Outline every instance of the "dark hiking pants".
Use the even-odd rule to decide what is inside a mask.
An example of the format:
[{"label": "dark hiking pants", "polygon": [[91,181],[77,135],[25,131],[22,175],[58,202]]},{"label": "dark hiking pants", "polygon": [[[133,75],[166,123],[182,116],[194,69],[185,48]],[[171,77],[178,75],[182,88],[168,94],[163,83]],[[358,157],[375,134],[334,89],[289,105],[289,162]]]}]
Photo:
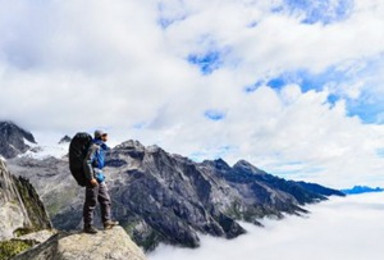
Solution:
[{"label": "dark hiking pants", "polygon": [[106,221],[111,219],[111,202],[107,187],[104,181],[95,187],[86,186],[86,190],[85,201],[83,211],[83,216],[84,226],[89,226],[93,224],[93,220],[94,210],[96,207],[97,201],[99,202],[101,209],[101,215],[103,224]]}]

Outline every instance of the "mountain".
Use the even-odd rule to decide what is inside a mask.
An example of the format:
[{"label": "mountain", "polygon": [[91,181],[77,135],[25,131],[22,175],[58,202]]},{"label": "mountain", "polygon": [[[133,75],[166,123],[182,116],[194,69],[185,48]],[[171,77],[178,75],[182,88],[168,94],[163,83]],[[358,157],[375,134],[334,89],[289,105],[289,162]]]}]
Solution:
[{"label": "mountain", "polygon": [[[107,182],[113,202],[113,214],[131,236],[134,241],[146,250],[152,250],[161,242],[190,247],[199,247],[199,233],[228,238],[234,238],[246,232],[237,221],[245,221],[260,225],[259,220],[264,217],[281,218],[286,214],[304,214],[308,212],[302,207],[307,203],[319,202],[331,195],[344,196],[338,191],[315,184],[288,181],[269,174],[242,160],[231,167],[222,159],[205,161],[200,164],[180,155],[168,153],[158,146],[144,146],[139,141],[129,140],[115,147],[109,152],[105,171],[107,175]],[[41,160],[25,157],[9,160],[12,171],[29,179],[41,195],[52,218],[55,228],[67,230],[80,229],[82,225],[82,207],[84,200],[84,190],[78,186],[70,174],[67,157],[57,158],[51,157]]]},{"label": "mountain", "polygon": [[53,145],[39,144],[37,143],[33,134],[25,130],[14,123],[10,121],[0,121],[0,158],[11,159],[16,157],[21,156],[38,159],[45,159],[49,157],[55,157],[60,158],[64,156],[68,153],[68,148],[71,138],[66,135],[60,139],[59,143]]},{"label": "mountain", "polygon": [[70,143],[72,139],[72,138],[67,135],[63,136],[65,137],[62,137],[58,143],[59,144],[63,144]]},{"label": "mountain", "polygon": [[16,157],[18,155],[26,152],[30,148],[30,144],[36,144],[34,136],[29,132],[21,128],[12,122],[10,121],[0,121],[0,155],[7,159]]},{"label": "mountain", "polygon": [[120,227],[114,227],[113,229],[93,235],[82,233],[74,233],[74,234],[62,232],[52,237],[43,243],[34,248],[12,258],[14,260],[29,260],[33,259],[56,260],[74,260],[97,259],[124,260],[146,260],[145,256],[139,247],[135,245],[125,231]]},{"label": "mountain", "polygon": [[379,187],[373,188],[366,186],[354,186],[353,188],[349,189],[345,189],[341,190],[343,193],[348,195],[359,194],[373,192],[383,192],[384,190],[384,189]]},{"label": "mountain", "polygon": [[17,178],[10,173],[6,167],[5,163],[0,159],[0,240],[15,237],[20,234],[45,229],[51,228],[52,226],[44,206],[35,190],[29,182],[29,181],[22,177]]}]

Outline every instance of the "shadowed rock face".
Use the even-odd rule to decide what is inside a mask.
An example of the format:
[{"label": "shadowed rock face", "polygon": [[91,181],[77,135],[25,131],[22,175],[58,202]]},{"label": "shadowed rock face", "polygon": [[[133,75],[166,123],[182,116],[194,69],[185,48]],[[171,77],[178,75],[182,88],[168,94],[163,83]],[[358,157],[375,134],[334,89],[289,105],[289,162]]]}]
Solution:
[{"label": "shadowed rock face", "polygon": [[19,127],[13,123],[9,121],[0,121],[0,155],[7,159],[16,157],[18,155],[25,152],[30,148],[25,142],[26,140],[32,143],[36,143],[36,142],[32,134]]},{"label": "shadowed rock face", "polygon": [[96,235],[92,235],[83,233],[67,234],[69,233],[59,233],[40,245],[13,258],[13,260],[86,260],[102,260],[106,259],[117,260],[145,260],[146,258],[140,248],[132,241],[122,227],[116,227],[110,230],[100,232]]},{"label": "shadowed rock face", "polygon": [[0,240],[11,238],[23,233],[45,229],[52,227],[44,206],[35,190],[27,180],[21,177],[17,178],[10,173],[6,168],[5,164],[0,158]]},{"label": "shadowed rock face", "polygon": [[[264,172],[245,161],[240,161],[231,167],[222,159],[197,163],[179,155],[171,154],[156,146],[145,147],[137,141],[130,140],[119,145],[109,152],[106,171],[107,182],[113,202],[113,214],[138,244],[148,250],[153,249],[161,242],[196,248],[199,244],[198,232],[228,238],[234,238],[246,232],[235,220],[242,220],[259,225],[258,219],[267,216],[282,218],[282,213],[299,214],[306,212],[302,205],[323,200],[329,195],[339,195],[337,191],[317,185],[287,181]],[[19,158],[11,161],[13,171],[23,176],[28,176],[39,191],[51,214],[53,222],[56,228],[69,230],[81,228],[82,205],[85,191],[76,185],[69,172],[67,158],[60,159],[51,158],[39,161],[26,158]]]}]

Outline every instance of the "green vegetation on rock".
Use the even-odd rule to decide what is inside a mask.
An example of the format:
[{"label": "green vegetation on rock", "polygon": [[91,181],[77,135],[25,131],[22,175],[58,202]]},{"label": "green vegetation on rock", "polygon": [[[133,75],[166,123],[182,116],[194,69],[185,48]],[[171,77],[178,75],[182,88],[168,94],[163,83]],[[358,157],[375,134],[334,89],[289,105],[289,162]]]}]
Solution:
[{"label": "green vegetation on rock", "polygon": [[10,239],[12,240],[0,241],[0,260],[6,260],[30,248],[34,245],[33,241],[14,239]]},{"label": "green vegetation on rock", "polygon": [[12,233],[17,237],[18,237],[28,234],[38,231],[38,230],[30,228],[18,228]]}]

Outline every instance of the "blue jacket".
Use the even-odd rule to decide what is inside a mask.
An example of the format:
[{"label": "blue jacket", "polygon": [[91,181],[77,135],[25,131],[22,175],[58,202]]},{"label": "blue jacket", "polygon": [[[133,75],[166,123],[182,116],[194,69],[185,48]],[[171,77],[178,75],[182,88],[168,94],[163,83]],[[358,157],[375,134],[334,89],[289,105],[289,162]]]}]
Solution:
[{"label": "blue jacket", "polygon": [[105,176],[103,173],[102,169],[104,168],[105,164],[105,157],[106,151],[110,149],[109,148],[102,140],[98,139],[94,139],[91,145],[88,150],[87,154],[84,161],[84,168],[85,174],[87,179],[90,180],[94,178],[100,183],[104,181],[105,180]]}]

